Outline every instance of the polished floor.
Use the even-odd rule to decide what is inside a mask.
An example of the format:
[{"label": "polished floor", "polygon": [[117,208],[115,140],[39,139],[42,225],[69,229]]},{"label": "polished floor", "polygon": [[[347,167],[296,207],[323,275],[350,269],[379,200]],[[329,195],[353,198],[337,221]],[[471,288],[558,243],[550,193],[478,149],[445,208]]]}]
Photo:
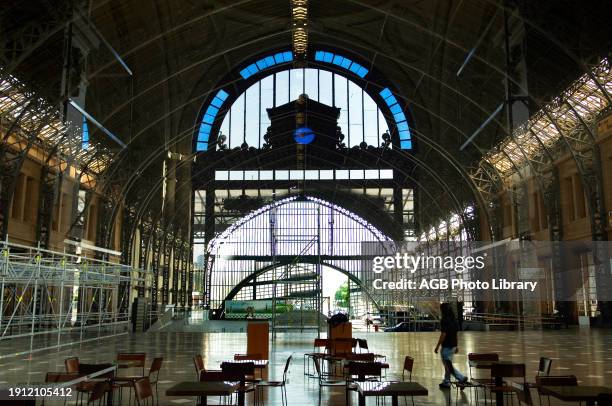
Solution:
[{"label": "polished floor", "polygon": [[[0,387],[7,387],[13,384],[35,383],[42,382],[47,371],[63,371],[65,357],[78,356],[83,363],[112,362],[119,351],[145,351],[148,357],[147,364],[155,357],[162,356],[164,360],[159,382],[160,404],[196,404],[193,398],[169,398],[164,396],[165,390],[176,382],[196,379],[192,358],[195,353],[203,354],[207,368],[218,368],[221,361],[231,359],[234,353],[245,353],[245,335],[238,333],[194,333],[161,332],[133,334],[84,344],[81,348],[75,347],[52,352],[0,359]],[[498,352],[501,359],[527,363],[528,380],[533,380],[540,355],[553,358],[551,375],[576,374],[581,384],[612,385],[612,330],[567,329],[555,331],[501,332],[460,332],[460,351],[454,362],[460,370],[467,373],[466,353],[471,352]],[[388,379],[400,375],[404,355],[412,355],[415,359],[413,379],[429,389],[429,397],[415,398],[416,405],[443,405],[447,403],[448,392],[437,387],[443,371],[438,356],[432,352],[439,333],[376,333],[356,332],[355,336],[367,339],[371,351],[386,355],[390,366]],[[290,355],[294,356],[290,371],[288,390],[290,405],[315,405],[318,400],[318,382],[303,375],[303,354],[312,350],[312,333],[279,334],[271,345],[269,379],[280,379],[286,358]],[[342,388],[323,388],[322,405],[344,405],[344,393]],[[272,389],[266,396],[266,405],[281,405],[280,391]],[[458,400],[458,404],[475,404],[472,391],[466,390]],[[45,404],[64,404],[54,400]],[[358,404],[354,397],[352,404]]]}]

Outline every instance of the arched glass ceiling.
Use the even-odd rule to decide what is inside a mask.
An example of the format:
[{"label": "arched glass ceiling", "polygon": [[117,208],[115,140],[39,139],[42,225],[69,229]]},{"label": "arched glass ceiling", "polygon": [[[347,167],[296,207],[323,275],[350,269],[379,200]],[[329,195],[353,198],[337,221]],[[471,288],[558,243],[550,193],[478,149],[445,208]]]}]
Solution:
[{"label": "arched glass ceiling", "polygon": [[300,94],[306,93],[312,99],[328,105],[339,107],[341,111],[338,122],[342,132],[345,136],[345,144],[350,147],[365,142],[369,145],[379,146],[381,142],[381,134],[389,130],[383,114],[374,101],[363,89],[352,81],[341,75],[324,70],[307,68],[285,70],[268,76],[251,86],[234,102],[221,125],[221,132],[228,137],[228,146],[232,148],[241,146],[245,142],[250,146],[260,148],[264,143],[264,136],[270,123],[266,109],[282,105],[298,98]]}]

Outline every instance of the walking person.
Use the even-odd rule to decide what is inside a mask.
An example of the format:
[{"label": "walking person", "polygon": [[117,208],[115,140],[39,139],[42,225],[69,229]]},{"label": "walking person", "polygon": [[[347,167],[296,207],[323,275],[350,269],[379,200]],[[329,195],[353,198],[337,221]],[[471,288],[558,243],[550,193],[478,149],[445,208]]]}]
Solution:
[{"label": "walking person", "polygon": [[439,385],[440,388],[450,388],[451,380],[451,374],[459,382],[463,384],[467,383],[468,378],[455,369],[452,362],[453,357],[458,351],[458,340],[457,336],[458,328],[458,324],[454,313],[449,302],[440,304],[441,316],[441,323],[440,327],[441,333],[437,344],[434,351],[437,354],[441,346],[440,353],[445,372],[443,381]]}]

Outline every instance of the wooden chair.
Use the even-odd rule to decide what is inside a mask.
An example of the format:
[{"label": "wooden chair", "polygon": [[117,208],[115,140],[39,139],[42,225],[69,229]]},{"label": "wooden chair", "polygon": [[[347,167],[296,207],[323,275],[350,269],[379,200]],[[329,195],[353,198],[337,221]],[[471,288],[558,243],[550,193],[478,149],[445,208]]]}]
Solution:
[{"label": "wooden chair", "polygon": [[572,375],[566,375],[562,376],[536,376],[536,386],[538,390],[538,397],[540,405],[542,404],[542,396],[546,396],[549,406],[550,404],[550,396],[541,393],[540,386],[577,386],[578,382],[576,376]]},{"label": "wooden chair", "polygon": [[77,357],[73,357],[65,359],[65,364],[66,372],[69,373],[79,373],[79,358]]},{"label": "wooden chair", "polygon": [[346,388],[345,386],[346,405],[350,405],[350,400],[349,391],[357,391],[357,382],[374,381],[381,381],[382,377],[382,366],[380,362],[362,362],[350,361],[348,364],[348,369],[347,378],[345,382]]},{"label": "wooden chair", "polygon": [[[323,357],[327,354],[326,350],[328,346],[328,340],[324,339],[316,338],[313,344],[313,352],[304,354],[304,375],[311,377],[315,377],[317,375],[310,373],[310,362],[313,357],[319,357],[319,358]],[[319,350],[323,347],[323,351]]]},{"label": "wooden chair", "polygon": [[148,377],[143,377],[134,382],[135,398],[138,406],[142,404],[148,405],[148,399],[151,399],[151,403],[153,403],[153,392],[152,387],[150,381]]},{"label": "wooden chair", "polygon": [[[78,373],[72,373],[52,372],[47,372],[45,378],[45,383],[55,383],[68,382],[78,377]],[[45,405],[45,399],[43,396],[41,405]],[[64,405],[66,404],[67,396],[64,400]]]},{"label": "wooden chair", "polygon": [[[478,389],[483,389],[485,400],[485,405],[487,401],[487,389],[494,385],[494,380],[492,380],[490,376],[485,378],[486,377],[475,377],[472,371],[472,369],[476,367],[476,363],[480,361],[491,362],[499,362],[499,354],[495,353],[468,353],[468,370],[470,381],[470,387],[474,388],[475,401],[478,403]],[[459,387],[457,387],[457,395],[459,390]]]},{"label": "wooden chair", "polygon": [[255,384],[260,380],[255,378],[255,366],[254,362],[223,362],[221,365],[221,370],[227,377],[227,379],[240,382],[240,386],[237,391],[238,396],[244,396],[248,393],[254,393],[254,403],[258,404],[258,395]]},{"label": "wooden chair", "polygon": [[87,404],[93,404],[97,401],[99,406],[102,404],[102,400],[107,392],[110,391],[109,384],[110,383],[102,381],[95,383],[92,390],[89,395],[88,399]]},{"label": "wooden chair", "polygon": [[277,388],[281,388],[281,402],[283,406],[288,406],[288,399],[286,390],[287,376],[292,358],[290,355],[286,361],[284,370],[283,375],[282,381],[261,381],[257,383],[257,387],[259,391],[258,399],[263,403],[263,387]]},{"label": "wooden chair", "polygon": [[529,406],[533,406],[533,401],[531,397],[530,386],[526,384],[516,383],[518,382],[512,382],[511,384],[517,396],[519,402],[519,406],[523,404],[523,403]]},{"label": "wooden chair", "polygon": [[552,359],[544,357],[540,357],[538,370],[537,373],[538,376],[547,376],[549,375],[552,363]]},{"label": "wooden chair", "polygon": [[[163,358],[159,357],[160,358],[154,358],[148,373],[145,377],[149,379],[149,384],[151,387],[155,386],[155,396],[157,403],[159,403],[158,386],[159,370],[160,372],[163,361]],[[134,386],[135,382],[142,379],[142,376],[124,376],[115,378],[116,387],[122,388],[123,387]]]},{"label": "wooden chair", "polygon": [[135,380],[145,377],[145,371],[146,353],[117,353],[117,369],[141,368],[141,375],[123,376],[119,376],[115,378],[115,387],[119,389],[119,398],[121,403],[122,395],[122,388],[128,388],[128,404],[131,400],[131,394]]},{"label": "wooden chair", "polygon": [[313,358],[313,361],[318,380],[319,388],[319,400],[318,404],[321,405],[321,391],[322,387],[341,386],[345,386],[346,382],[343,380],[333,380],[327,379],[321,374],[320,359],[318,358]]},{"label": "wooden chair", "polygon": [[[411,356],[406,356],[404,362],[402,373],[402,381],[406,381],[406,373],[408,373],[408,381],[411,382],[412,374],[414,363],[414,358],[410,357]],[[412,403],[414,406],[414,398],[415,397],[411,396]],[[407,401],[406,396],[405,398],[404,397],[406,403]]]},{"label": "wooden chair", "polygon": [[221,370],[206,370],[204,364],[203,358],[200,354],[196,354],[193,358],[195,368],[198,379],[199,380],[201,381],[201,375],[206,372],[221,372]]},{"label": "wooden chair", "polygon": [[[522,384],[527,387],[526,378],[526,369],[525,364],[493,364],[491,367],[491,379],[502,378],[522,378]],[[511,396],[516,393],[515,388],[511,385],[509,385],[502,381],[501,385],[494,384],[488,388],[493,394],[501,393],[505,396],[507,394]]]}]

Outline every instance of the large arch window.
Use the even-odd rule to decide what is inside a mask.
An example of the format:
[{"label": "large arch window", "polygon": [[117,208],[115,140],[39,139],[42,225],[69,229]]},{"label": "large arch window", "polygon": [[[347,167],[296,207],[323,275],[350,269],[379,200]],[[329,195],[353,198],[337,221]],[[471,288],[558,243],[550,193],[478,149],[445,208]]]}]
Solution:
[{"label": "large arch window", "polygon": [[266,109],[282,105],[298,98],[300,94],[308,94],[309,98],[341,109],[338,123],[345,137],[345,142],[348,147],[356,146],[365,141],[368,145],[379,146],[381,142],[381,134],[389,130],[384,115],[373,99],[357,84],[343,76],[326,70],[309,68],[301,68],[282,71],[265,77],[252,85],[236,99],[221,124],[221,132],[226,135],[229,148],[239,147],[245,143],[253,147],[260,148],[264,142],[264,135],[270,123]]}]

